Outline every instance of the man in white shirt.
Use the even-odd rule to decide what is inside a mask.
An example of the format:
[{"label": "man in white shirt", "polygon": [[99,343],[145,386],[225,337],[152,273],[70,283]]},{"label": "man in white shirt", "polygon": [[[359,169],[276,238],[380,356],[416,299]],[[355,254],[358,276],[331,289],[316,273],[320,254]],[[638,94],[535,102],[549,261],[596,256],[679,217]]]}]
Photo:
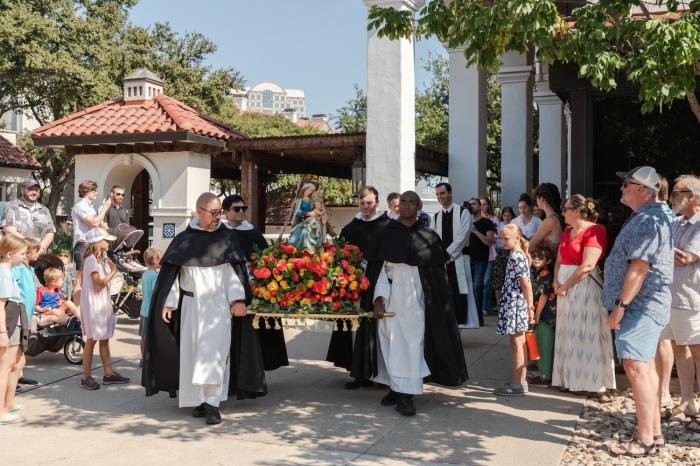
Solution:
[{"label": "man in white shirt", "polygon": [[483,323],[483,318],[477,310],[471,289],[471,275],[469,261],[468,249],[472,221],[470,212],[453,203],[452,190],[450,183],[443,182],[436,185],[436,197],[442,208],[431,219],[431,228],[437,232],[450,258],[447,264],[447,271],[454,302],[457,321],[460,328],[476,328]]},{"label": "man in white shirt", "polygon": [[81,269],[82,263],[82,255],[87,244],[85,237],[86,233],[93,228],[100,227],[110,203],[110,199],[103,199],[101,211],[98,215],[92,203],[97,199],[97,185],[94,181],[86,180],[79,184],[78,192],[80,199],[71,210],[71,214],[73,225],[73,259],[76,271]]}]

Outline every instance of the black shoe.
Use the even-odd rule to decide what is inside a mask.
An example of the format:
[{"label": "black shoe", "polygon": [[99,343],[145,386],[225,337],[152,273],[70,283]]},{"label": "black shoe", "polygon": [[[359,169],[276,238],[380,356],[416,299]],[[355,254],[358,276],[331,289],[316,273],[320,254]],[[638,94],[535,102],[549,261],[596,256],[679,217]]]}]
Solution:
[{"label": "black shoe", "polygon": [[206,403],[204,403],[205,419],[207,424],[219,424],[222,420],[219,411],[218,407],[213,406]]},{"label": "black shoe", "polygon": [[396,404],[396,411],[402,414],[407,416],[411,416],[416,414],[416,409],[412,402],[411,395],[401,394],[400,395]]},{"label": "black shoe", "polygon": [[484,327],[485,324],[484,323],[483,319],[479,321],[479,325],[480,327]]},{"label": "black shoe", "polygon": [[196,418],[201,418],[205,416],[205,403],[203,403],[196,407],[195,407],[192,413],[192,416]]},{"label": "black shoe", "polygon": [[19,378],[18,383],[24,385],[38,385],[38,381],[37,381],[23,376]]},{"label": "black shoe", "polygon": [[390,391],[387,395],[383,397],[381,401],[381,405],[386,406],[391,406],[396,404],[401,394],[390,389]]},{"label": "black shoe", "polygon": [[346,389],[358,389],[364,387],[374,386],[374,382],[370,380],[364,379],[355,379],[354,381],[348,382],[344,385]]},{"label": "black shoe", "polygon": [[21,393],[22,392],[22,388],[18,385],[16,387],[15,394]]}]

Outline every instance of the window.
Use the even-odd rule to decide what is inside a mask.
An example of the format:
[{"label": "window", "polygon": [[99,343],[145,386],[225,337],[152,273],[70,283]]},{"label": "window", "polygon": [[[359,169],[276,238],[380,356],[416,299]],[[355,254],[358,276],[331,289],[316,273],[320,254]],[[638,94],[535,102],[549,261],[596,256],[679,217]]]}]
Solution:
[{"label": "window", "polygon": [[273,97],[273,93],[269,90],[266,90],[262,92],[263,98],[263,107],[266,108],[272,108]]}]

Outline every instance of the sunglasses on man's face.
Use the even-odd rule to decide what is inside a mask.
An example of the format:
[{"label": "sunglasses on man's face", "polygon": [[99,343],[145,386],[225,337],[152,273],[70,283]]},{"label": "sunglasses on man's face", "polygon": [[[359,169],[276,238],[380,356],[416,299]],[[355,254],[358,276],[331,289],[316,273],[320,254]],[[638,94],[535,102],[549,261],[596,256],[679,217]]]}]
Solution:
[{"label": "sunglasses on man's face", "polygon": [[246,212],[248,208],[248,206],[233,206],[228,210],[231,210],[237,213],[242,212]]}]

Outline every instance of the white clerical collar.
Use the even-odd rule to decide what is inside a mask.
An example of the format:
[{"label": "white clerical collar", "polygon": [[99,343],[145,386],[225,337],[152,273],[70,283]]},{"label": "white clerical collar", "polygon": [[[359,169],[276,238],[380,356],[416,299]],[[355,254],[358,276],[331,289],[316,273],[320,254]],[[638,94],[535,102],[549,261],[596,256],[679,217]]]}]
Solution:
[{"label": "white clerical collar", "polygon": [[452,204],[448,207],[450,208],[442,208],[443,213],[450,213],[452,210],[454,206],[454,204]]},{"label": "white clerical collar", "polygon": [[234,229],[239,230],[253,230],[254,228],[252,224],[251,224],[245,220],[243,220],[243,221],[239,226]]},{"label": "white clerical collar", "polygon": [[193,229],[197,229],[199,230],[212,232],[218,229],[221,223],[221,219],[213,229],[208,230],[204,230],[199,224],[199,219],[195,217],[191,220],[189,224]]},{"label": "white clerical collar", "polygon": [[[368,220],[365,220],[360,211],[355,216],[356,219],[362,220],[368,222],[374,221],[375,220],[381,216],[384,212],[385,211],[377,210],[374,216]],[[399,216],[395,217],[398,218],[398,217]]]}]

